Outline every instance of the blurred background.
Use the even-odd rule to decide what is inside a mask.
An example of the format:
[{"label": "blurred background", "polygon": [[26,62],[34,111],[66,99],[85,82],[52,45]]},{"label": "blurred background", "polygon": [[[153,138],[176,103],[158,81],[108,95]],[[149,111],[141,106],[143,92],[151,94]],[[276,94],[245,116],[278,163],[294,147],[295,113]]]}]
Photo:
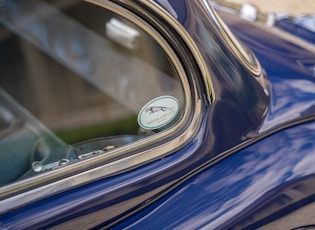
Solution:
[{"label": "blurred background", "polygon": [[238,4],[249,3],[250,3],[254,5],[259,8],[262,12],[267,13],[285,13],[289,14],[293,16],[298,16],[306,14],[315,14],[315,0],[279,0],[281,1],[273,0],[227,0],[225,1]]}]

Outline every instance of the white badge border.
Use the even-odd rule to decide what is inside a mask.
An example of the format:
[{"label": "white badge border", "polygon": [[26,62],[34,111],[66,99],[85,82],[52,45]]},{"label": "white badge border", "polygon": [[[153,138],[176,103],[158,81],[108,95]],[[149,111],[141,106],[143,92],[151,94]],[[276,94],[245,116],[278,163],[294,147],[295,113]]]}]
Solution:
[{"label": "white badge border", "polygon": [[[138,114],[138,118],[137,118],[139,126],[147,130],[152,130],[160,128],[165,126],[168,124],[175,118],[179,111],[179,102],[175,97],[167,95],[165,95],[153,99],[144,105]],[[148,121],[147,119],[149,115],[148,114],[148,109],[155,106],[151,106],[157,103],[155,102],[162,102],[160,108],[163,108],[161,107],[168,109],[165,111],[158,111],[161,112],[152,117],[152,122]],[[149,122],[153,125],[145,125],[145,123],[147,123]],[[161,122],[161,117],[163,117],[163,119]],[[172,107],[167,107],[169,106],[174,106]],[[151,112],[151,116],[153,112]],[[155,120],[156,122],[153,121]]]}]

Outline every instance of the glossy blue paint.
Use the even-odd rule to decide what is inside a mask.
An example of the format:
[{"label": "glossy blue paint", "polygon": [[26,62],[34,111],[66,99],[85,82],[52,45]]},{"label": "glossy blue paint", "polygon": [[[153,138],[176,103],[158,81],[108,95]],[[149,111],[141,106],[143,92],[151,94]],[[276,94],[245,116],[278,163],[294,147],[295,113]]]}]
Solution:
[{"label": "glossy blue paint", "polygon": [[[213,85],[213,92],[214,100],[210,109],[210,117],[212,124],[211,128],[212,135],[212,139],[220,140],[225,139],[224,143],[219,141],[214,142],[212,148],[213,153],[210,155],[214,156],[241,143],[256,134],[267,112],[270,100],[269,95],[269,85],[264,72],[257,76],[246,68],[241,60],[237,58],[235,53],[221,33],[217,22],[210,15],[210,11],[198,1],[168,1],[168,6],[167,10],[171,12],[181,12],[175,15],[182,15],[177,18],[187,31],[198,47],[205,61],[209,71],[211,84]],[[165,1],[157,1],[163,3],[165,6]],[[182,9],[185,5],[185,10]],[[173,8],[169,9],[171,5]]]},{"label": "glossy blue paint", "polygon": [[[152,197],[149,193],[157,189],[159,191],[166,185],[174,184],[182,175],[191,171],[200,165],[200,160],[193,154],[197,151],[208,152],[204,150],[209,146],[201,144],[207,139],[208,132],[200,132],[192,142],[180,151],[166,158],[129,172],[118,176],[109,178],[57,195],[7,214],[0,216],[0,228],[18,229],[41,228],[45,229],[71,220],[71,224],[75,225],[79,224],[87,229],[103,222],[104,220],[109,219],[113,211],[108,211],[110,207],[122,205],[126,205],[129,203],[137,203]],[[203,124],[202,130],[207,130],[207,124]],[[114,209],[114,211],[119,214],[119,208]]]},{"label": "glossy blue paint", "polygon": [[291,36],[287,36],[287,34],[258,24],[254,24],[240,19],[233,15],[222,13],[220,15],[235,34],[254,51],[262,66],[265,70],[271,83],[271,94],[272,94],[270,106],[267,117],[259,132],[263,132],[273,127],[278,127],[284,124],[307,117],[315,113],[315,75],[314,71],[315,65],[315,47],[299,41]]},{"label": "glossy blue paint", "polygon": [[[155,229],[166,228],[195,228],[204,227],[208,229],[234,227],[237,223],[236,218],[246,221],[246,217],[250,216],[250,211],[240,212],[246,207],[257,205],[257,200],[267,193],[272,193],[276,191],[288,181],[293,181],[297,178],[303,180],[304,176],[310,175],[314,173],[307,161],[314,162],[314,124],[311,133],[307,125],[293,129],[297,136],[289,138],[286,131],[274,135],[248,149],[236,154],[187,182],[170,195],[165,197],[142,213],[116,227],[127,227],[130,223],[132,228],[140,228],[144,226]],[[307,118],[314,115],[315,109],[315,83],[312,69],[303,66],[303,60],[312,60],[315,56],[315,52],[309,45],[300,43],[281,33],[272,31],[264,27],[243,21],[230,15],[226,15],[225,19],[233,31],[254,51],[270,79],[272,91],[271,106],[266,119],[259,132],[262,133],[273,128],[280,127],[291,122]],[[235,175],[235,171],[241,170],[244,165],[251,164],[247,159],[241,162],[243,152],[249,151],[255,166],[261,169],[257,171],[250,169],[246,175]],[[269,168],[264,168],[263,155],[268,159],[275,157]],[[293,173],[297,158],[301,163],[301,171]],[[259,201],[260,206],[271,197],[267,196]],[[262,149],[261,153],[254,154],[257,147]],[[291,164],[286,160],[278,161],[284,158],[292,158]],[[253,179],[261,177],[266,179],[266,181]],[[268,177],[275,179],[268,182]],[[284,145],[279,147],[279,142]],[[299,145],[302,149],[296,149]],[[223,162],[229,162],[226,166]],[[234,184],[229,184],[230,180]]]},{"label": "glossy blue paint", "polygon": [[[226,20],[235,33],[255,52],[270,79],[271,91],[271,99],[260,86],[268,88],[266,76],[255,77],[246,70],[217,35],[213,34],[208,26],[207,12],[194,1],[186,1],[158,1],[164,7],[185,27],[200,49],[208,65],[215,90],[216,100],[210,105],[205,101],[199,130],[192,142],[172,155],[126,173],[101,180],[64,193],[56,195],[1,216],[0,217],[0,228],[19,229],[77,226],[92,228],[96,225],[102,226],[108,224],[142,207],[159,196],[171,192],[136,215],[115,227],[119,228],[133,223],[132,227],[141,227],[153,224],[155,228],[170,227],[216,227],[226,227],[235,224],[234,217],[245,218],[251,210],[242,212],[245,208],[250,208],[257,200],[284,183],[303,178],[314,173],[310,163],[314,162],[314,144],[315,130],[314,123],[309,123],[277,133],[241,151],[245,144],[256,141],[263,135],[291,122],[307,118],[314,115],[315,85],[313,76],[303,65],[296,64],[297,60],[315,57],[315,52],[308,50],[307,46],[296,43],[277,32],[272,32],[257,25],[247,24],[239,19]],[[224,154],[219,163],[213,165],[213,157]],[[308,85],[307,91],[296,85],[302,81],[303,88]],[[206,89],[204,85],[200,84],[200,89]],[[266,118],[262,127],[262,118]],[[271,100],[271,108],[267,109]],[[231,157],[223,158],[231,153]]]},{"label": "glossy blue paint", "polygon": [[[260,133],[287,123],[307,117],[315,112],[315,71],[315,47],[300,41],[286,34],[257,23],[253,23],[242,19],[235,15],[224,12],[219,12],[220,15],[231,30],[237,36],[254,52],[265,71],[271,83],[271,96],[267,118],[259,131]],[[222,98],[221,92],[228,91],[224,87],[234,87],[231,82],[236,80],[238,75],[227,71],[230,69],[243,69],[230,63],[224,63],[224,57],[220,59],[222,69],[216,69],[216,62],[211,55],[213,52],[218,53],[215,48],[206,46],[207,42],[204,36],[206,35],[208,41],[213,39],[218,42],[218,39],[211,36],[211,28],[207,28],[207,15],[202,15],[202,12],[193,12],[195,8],[191,2],[187,1],[169,1],[168,6],[172,6],[171,12],[180,12],[178,19],[190,34],[200,49],[205,59],[209,61],[209,69],[215,71],[211,74],[215,90],[218,89],[215,93],[223,101],[230,101]],[[241,98],[247,97],[249,105],[254,100],[255,96],[261,97],[264,94],[250,95],[245,95],[242,89],[242,95],[238,95]],[[224,50],[223,53],[229,53],[225,46],[219,42],[215,45]],[[245,87],[252,88],[247,81]],[[244,78],[243,72],[240,72],[240,78]],[[233,60],[232,56],[228,56],[229,60]],[[182,10],[184,5],[187,10]],[[199,17],[194,17],[194,15],[199,15]],[[205,31],[201,34],[200,30]],[[164,6],[166,1],[157,1],[164,2]],[[229,77],[234,79],[226,79]],[[239,108],[242,105],[238,104]],[[244,107],[247,108],[248,104]]]},{"label": "glossy blue paint", "polygon": [[[130,219],[118,225],[113,229],[127,228],[132,229],[197,229],[201,228],[210,229],[238,229],[250,226],[250,229],[255,229],[268,222],[267,219],[258,224],[257,222],[270,214],[275,214],[278,210],[289,208],[287,205],[295,199],[301,199],[298,194],[296,198],[292,192],[290,200],[286,200],[282,203],[278,203],[276,207],[261,209],[261,216],[254,207],[260,207],[281,194],[285,194],[286,189],[296,186],[295,190],[298,191],[296,184],[301,186],[306,179],[311,179],[308,183],[314,183],[315,163],[315,121],[281,131],[229,157],[192,178],[153,205],[142,211]],[[314,201],[313,197],[306,203]]]},{"label": "glossy blue paint", "polygon": [[[313,15],[314,16],[309,15],[311,16],[307,16],[299,18],[295,18],[285,17],[280,19],[275,22],[275,26],[285,31],[309,42],[315,44],[315,30],[313,25],[315,20],[315,16]],[[301,20],[301,19],[305,21],[308,20],[307,23],[302,21]],[[308,22],[309,26],[306,26]]]}]

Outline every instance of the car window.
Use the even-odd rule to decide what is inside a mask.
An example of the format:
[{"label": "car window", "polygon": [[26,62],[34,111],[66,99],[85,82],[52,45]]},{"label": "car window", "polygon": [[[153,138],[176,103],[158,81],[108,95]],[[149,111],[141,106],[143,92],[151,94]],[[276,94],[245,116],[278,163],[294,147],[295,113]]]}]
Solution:
[{"label": "car window", "polygon": [[149,34],[127,19],[106,9],[86,2],[73,0],[49,0],[45,1],[35,0],[12,1],[3,2],[0,11],[0,72],[0,182],[1,186],[48,171],[53,170],[106,153],[118,148],[138,141],[174,126],[181,119],[184,103],[184,94],[179,76],[168,56],[157,42]]}]

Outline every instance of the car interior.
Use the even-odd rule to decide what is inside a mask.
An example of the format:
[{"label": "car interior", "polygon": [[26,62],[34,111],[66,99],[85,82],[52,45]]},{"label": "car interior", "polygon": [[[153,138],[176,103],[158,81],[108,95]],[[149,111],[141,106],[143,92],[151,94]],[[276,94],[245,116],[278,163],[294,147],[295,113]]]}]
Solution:
[{"label": "car interior", "polygon": [[180,113],[174,121],[160,129],[148,130],[139,127],[137,116],[142,107],[150,100],[165,95],[170,95],[178,100],[182,108],[184,102],[183,89],[178,75],[171,61],[158,43],[145,31],[117,14],[98,6],[83,1],[69,0],[62,1],[54,0],[44,1],[36,0],[4,2],[0,14],[0,72],[0,186],[30,177],[39,173],[52,170],[108,152],[117,148],[137,141],[173,126],[180,118]]}]

